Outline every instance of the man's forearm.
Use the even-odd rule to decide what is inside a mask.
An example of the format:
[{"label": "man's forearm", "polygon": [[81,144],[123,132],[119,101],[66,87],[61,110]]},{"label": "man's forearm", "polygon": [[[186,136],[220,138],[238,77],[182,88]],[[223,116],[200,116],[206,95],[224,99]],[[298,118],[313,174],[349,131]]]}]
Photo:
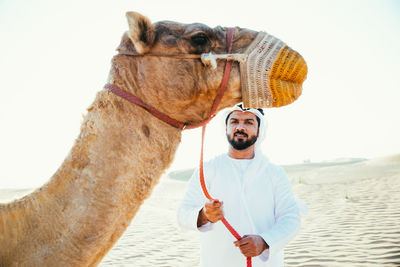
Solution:
[{"label": "man's forearm", "polygon": [[209,222],[209,221],[205,214],[204,215],[203,207],[199,212],[197,223],[197,227],[200,227],[208,222]]}]

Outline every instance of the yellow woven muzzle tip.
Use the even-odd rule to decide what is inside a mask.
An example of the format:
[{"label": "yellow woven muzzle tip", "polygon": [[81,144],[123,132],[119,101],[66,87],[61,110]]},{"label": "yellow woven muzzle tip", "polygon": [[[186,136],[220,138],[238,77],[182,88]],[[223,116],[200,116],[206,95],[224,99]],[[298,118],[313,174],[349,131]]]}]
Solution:
[{"label": "yellow woven muzzle tip", "polygon": [[292,103],[302,94],[302,85],[307,76],[307,64],[300,54],[289,47],[286,46],[282,48],[272,66],[268,80],[269,84],[268,87],[271,93],[271,98],[269,107],[281,107]]}]

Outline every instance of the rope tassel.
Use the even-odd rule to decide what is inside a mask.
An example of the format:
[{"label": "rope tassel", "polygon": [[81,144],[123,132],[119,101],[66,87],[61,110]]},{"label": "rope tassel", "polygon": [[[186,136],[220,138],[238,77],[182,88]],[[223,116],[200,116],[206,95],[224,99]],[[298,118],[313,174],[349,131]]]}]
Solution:
[{"label": "rope tassel", "polygon": [[201,60],[204,65],[207,66],[211,65],[214,68],[212,69],[216,69],[217,65],[216,60],[222,59],[227,60],[233,61],[237,61],[241,63],[246,61],[247,57],[247,55],[245,54],[214,54],[211,52],[209,53],[205,53],[201,54]]}]

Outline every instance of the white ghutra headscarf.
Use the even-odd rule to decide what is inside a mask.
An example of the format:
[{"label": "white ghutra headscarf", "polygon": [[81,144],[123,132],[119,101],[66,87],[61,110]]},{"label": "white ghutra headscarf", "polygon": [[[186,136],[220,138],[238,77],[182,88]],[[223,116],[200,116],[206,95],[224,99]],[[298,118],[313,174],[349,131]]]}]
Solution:
[{"label": "white ghutra headscarf", "polygon": [[234,108],[227,109],[225,116],[224,117],[223,116],[225,125],[226,125],[227,119],[230,114],[234,111],[250,112],[251,113],[258,117],[260,121],[259,128],[259,132],[257,140],[255,144],[255,151],[259,150],[262,143],[265,139],[267,126],[267,121],[264,115],[264,110],[259,108],[260,109],[248,108],[243,108],[243,104],[238,104],[233,107]]}]

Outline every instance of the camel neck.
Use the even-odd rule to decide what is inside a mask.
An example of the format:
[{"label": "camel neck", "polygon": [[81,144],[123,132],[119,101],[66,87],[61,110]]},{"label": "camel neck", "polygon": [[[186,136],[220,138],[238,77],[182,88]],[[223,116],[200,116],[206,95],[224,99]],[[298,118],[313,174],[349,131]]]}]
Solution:
[{"label": "camel neck", "polygon": [[[65,266],[70,265],[73,258],[75,266],[83,266],[97,264],[122,234],[131,221],[143,201],[148,197],[164,171],[172,162],[181,137],[181,131],[155,118],[142,109],[106,91],[101,91],[89,109],[81,127],[81,131],[72,149],[62,165],[47,184],[21,200],[19,205],[11,204],[13,214],[25,214],[26,221],[20,220],[17,226],[11,226],[16,230],[8,240],[24,239],[24,233],[30,232],[29,238],[37,240],[39,247],[47,248],[49,253],[62,255],[66,251],[73,253],[65,257],[69,262]],[[7,225],[14,222],[3,222],[4,229],[0,230],[7,232]],[[57,261],[54,266],[64,264]],[[28,247],[33,242],[26,242]],[[65,248],[73,246],[73,250]],[[48,237],[42,234],[48,232]],[[19,243],[19,250],[23,249]],[[32,220],[38,223],[32,224]]]}]

